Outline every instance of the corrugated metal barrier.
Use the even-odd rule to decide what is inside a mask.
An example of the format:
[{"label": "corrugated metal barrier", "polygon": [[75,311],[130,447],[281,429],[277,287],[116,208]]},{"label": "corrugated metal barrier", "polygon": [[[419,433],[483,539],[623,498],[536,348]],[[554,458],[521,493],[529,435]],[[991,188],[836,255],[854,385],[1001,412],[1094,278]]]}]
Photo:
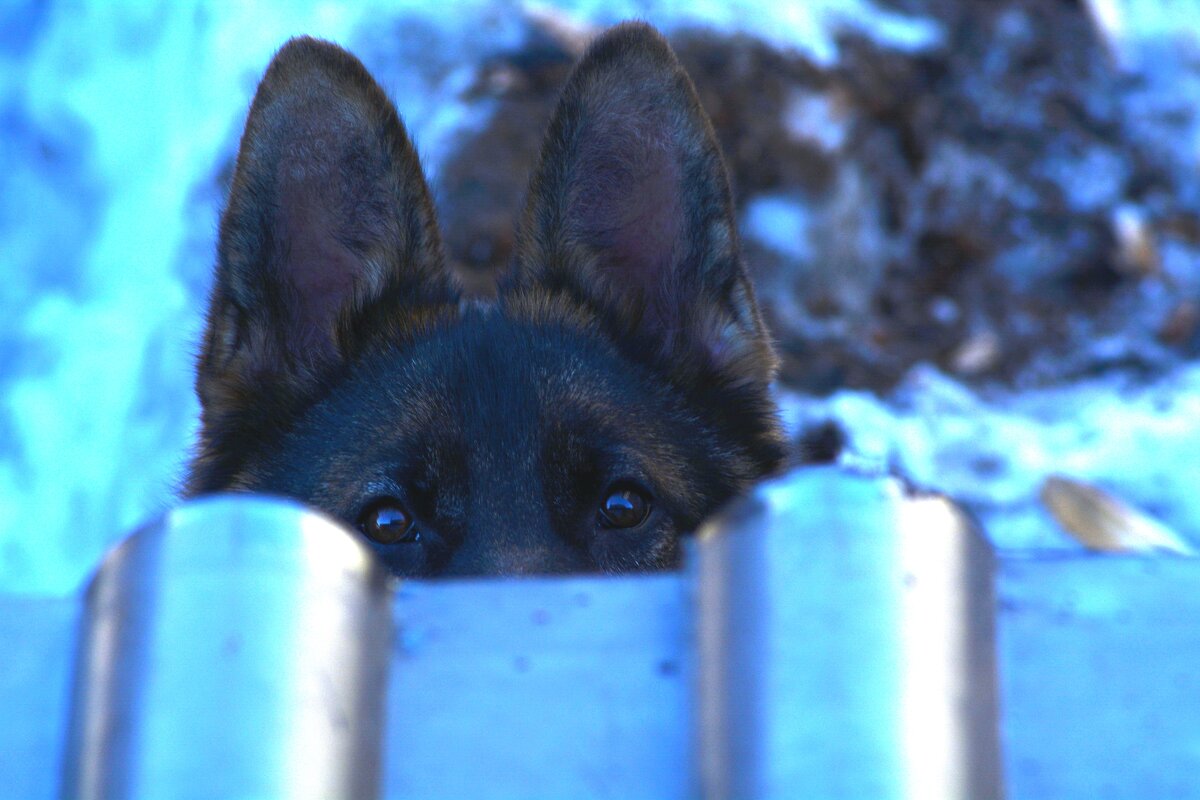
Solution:
[{"label": "corrugated metal barrier", "polygon": [[[966,517],[944,498],[909,495],[891,481],[855,477],[830,469],[810,469],[768,484],[701,529],[680,574],[392,583],[354,536],[291,503],[230,495],[187,504],[134,534],[108,555],[81,599],[0,596],[0,796],[28,798],[386,797],[557,798],[931,798],[1200,796],[1191,779],[1200,763],[1200,721],[1186,648],[1200,642],[1192,627],[1154,625],[1166,608],[1148,582],[1179,582],[1196,571],[1193,560],[1072,559],[1000,565]],[[1125,668],[1105,659],[1140,636],[1148,651],[1126,653]],[[1139,662],[1170,649],[1177,665]],[[1148,687],[1129,672],[1164,679]]]}]

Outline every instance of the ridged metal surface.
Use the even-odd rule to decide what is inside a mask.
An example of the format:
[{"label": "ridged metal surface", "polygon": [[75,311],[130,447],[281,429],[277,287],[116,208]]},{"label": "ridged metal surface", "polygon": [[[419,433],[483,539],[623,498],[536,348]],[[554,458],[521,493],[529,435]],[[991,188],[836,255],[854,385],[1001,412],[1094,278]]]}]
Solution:
[{"label": "ridged metal surface", "polygon": [[[0,646],[16,653],[0,673],[0,705],[22,719],[0,719],[0,797],[124,797],[637,797],[988,798],[1001,796],[990,551],[952,504],[938,498],[908,496],[894,482],[853,477],[833,470],[805,470],[763,487],[699,534],[682,573],[645,576],[547,578],[403,583],[397,594],[356,538],[294,505],[242,496],[187,505],[134,535],[107,558],[81,603],[0,598]],[[1010,787],[1045,785],[1058,763],[1071,763],[1072,737],[1042,737],[1026,708],[1051,708],[1054,680],[1089,681],[1088,674],[1057,676],[1047,628],[1016,625],[1027,604],[1008,602],[1007,644],[1008,736]],[[1087,787],[1123,785],[1114,773],[1070,772],[1056,796],[1096,797]],[[1098,703],[1071,705],[1063,729],[1102,719],[1105,685],[1093,683]],[[1067,640],[1076,651],[1102,650],[1109,627]],[[1158,719],[1195,719],[1182,703],[1158,710]],[[66,763],[64,784],[47,767]],[[64,683],[73,662],[74,692]]]},{"label": "ridged metal surface", "polygon": [[140,530],[107,555],[86,592],[77,656],[61,797],[73,800],[124,798],[378,798],[391,619],[389,580],[366,546],[337,525],[294,504],[265,498],[217,497],[187,504]]},{"label": "ridged metal surface", "polygon": [[704,527],[697,549],[698,645],[698,768],[702,796],[710,798],[877,798],[989,800],[1003,796],[994,636],[993,563],[990,548],[953,504],[939,497],[909,497],[893,482],[849,479],[835,472],[813,472],[804,481],[768,487]]}]

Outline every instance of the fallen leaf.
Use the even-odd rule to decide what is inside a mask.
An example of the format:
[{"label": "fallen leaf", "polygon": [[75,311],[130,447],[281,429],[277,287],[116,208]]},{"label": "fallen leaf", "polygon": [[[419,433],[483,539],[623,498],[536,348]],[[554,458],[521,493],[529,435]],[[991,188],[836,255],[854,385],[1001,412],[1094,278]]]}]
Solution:
[{"label": "fallen leaf", "polygon": [[1179,536],[1160,522],[1096,487],[1080,481],[1060,476],[1050,476],[1044,481],[1040,494],[1042,502],[1062,527],[1078,541],[1092,550],[1126,552],[1165,551],[1183,555],[1194,555],[1195,551]]}]

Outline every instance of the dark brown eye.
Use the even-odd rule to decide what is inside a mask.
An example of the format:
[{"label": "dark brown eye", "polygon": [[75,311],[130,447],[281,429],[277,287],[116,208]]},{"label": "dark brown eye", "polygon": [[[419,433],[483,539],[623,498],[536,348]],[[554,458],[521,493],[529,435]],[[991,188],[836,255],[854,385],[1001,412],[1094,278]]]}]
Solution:
[{"label": "dark brown eye", "polygon": [[382,544],[414,543],[421,541],[421,534],[414,524],[413,518],[398,500],[391,498],[383,498],[368,505],[359,517],[358,526],[363,533],[373,540]]},{"label": "dark brown eye", "polygon": [[648,517],[651,507],[650,499],[644,491],[635,486],[622,486],[611,489],[601,504],[598,513],[598,522],[602,527],[627,529],[638,526]]}]

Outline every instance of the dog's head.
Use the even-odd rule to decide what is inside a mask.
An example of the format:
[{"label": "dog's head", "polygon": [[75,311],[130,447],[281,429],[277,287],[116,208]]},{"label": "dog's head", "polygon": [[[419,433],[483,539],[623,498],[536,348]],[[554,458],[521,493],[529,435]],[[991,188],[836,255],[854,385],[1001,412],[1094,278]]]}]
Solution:
[{"label": "dog's head", "polygon": [[203,408],[201,441],[189,480],[190,495],[231,488],[293,496],[360,527],[398,575],[656,569],[677,563],[679,538],[723,502],[780,463],[783,441],[768,391],[776,363],[740,257],[728,182],[714,135],[687,76],[662,38],[646,25],[626,24],[600,36],[575,70],[554,115],[518,227],[517,252],[493,302],[464,301],[443,256],[433,205],[415,152],[392,105],[359,61],[334,45],[310,39],[289,41],[270,64],[251,107],[219,236],[217,272],[196,383]]}]

